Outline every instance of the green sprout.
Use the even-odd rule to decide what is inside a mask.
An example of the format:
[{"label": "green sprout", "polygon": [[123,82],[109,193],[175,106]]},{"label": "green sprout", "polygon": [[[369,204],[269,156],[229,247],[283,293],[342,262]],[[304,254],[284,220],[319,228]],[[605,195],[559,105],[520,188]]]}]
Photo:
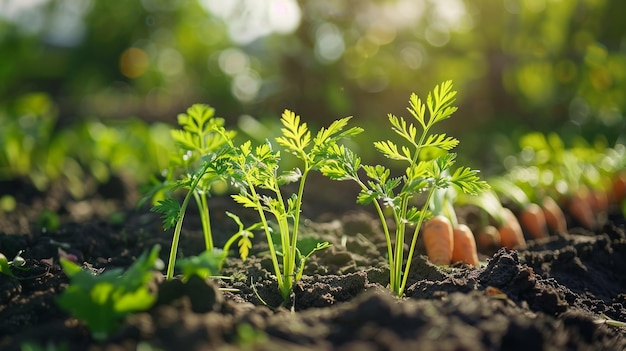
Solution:
[{"label": "green sprout", "polygon": [[226,215],[233,219],[238,226],[238,231],[234,234],[231,237],[225,244],[223,250],[226,252],[228,252],[231,246],[238,237],[239,239],[238,243],[239,249],[239,254],[241,258],[245,261],[249,254],[249,251],[252,247],[252,238],[254,238],[253,230],[261,229],[263,227],[263,223],[259,222],[245,228],[242,222],[238,216],[230,212],[226,211]]},{"label": "green sprout", "polygon": [[[297,168],[279,173],[280,151],[274,151],[272,145],[269,141],[256,147],[252,146],[251,141],[247,141],[237,147],[224,129],[222,134],[228,141],[231,165],[228,169],[230,178],[240,193],[232,195],[234,200],[245,207],[254,209],[258,212],[267,240],[275,274],[283,301],[287,301],[292,292],[293,284],[301,278],[306,260],[316,251],[330,246],[328,242],[318,243],[310,252],[303,254],[297,246],[304,186],[310,172],[325,166],[329,162],[335,163],[339,161],[332,158],[331,150],[338,145],[339,140],[361,133],[363,129],[355,127],[343,131],[351,117],[336,120],[327,128],[323,128],[313,137],[306,123],[301,123],[299,115],[285,109],[281,119],[283,126],[281,135],[274,140],[287,152],[294,155],[302,164],[302,169]],[[287,198],[283,197],[282,186],[293,182],[298,182],[298,191]],[[269,220],[267,214],[271,214],[275,220],[278,227],[278,245],[275,245]],[[282,257],[282,268],[278,258]]]},{"label": "green sprout", "polygon": [[224,261],[225,261],[227,252],[219,250],[215,250],[211,251],[204,251],[199,255],[180,259],[176,262],[176,266],[182,271],[182,281],[187,282],[193,276],[197,276],[204,280],[211,277],[216,277],[218,273],[221,269]]},{"label": "green sprout", "polygon": [[6,275],[10,277],[15,277],[12,271],[13,268],[20,269],[25,269],[26,261],[21,255],[23,252],[23,250],[20,250],[13,260],[9,261],[4,254],[0,253],[0,273]]},{"label": "green sprout", "polygon": [[[477,171],[463,166],[451,172],[456,160],[456,154],[450,151],[460,143],[456,138],[443,134],[431,133],[431,129],[435,124],[449,118],[457,109],[454,105],[456,92],[452,90],[452,81],[446,81],[430,92],[425,105],[416,94],[411,94],[408,111],[419,124],[408,123],[404,118],[389,114],[388,118],[393,130],[404,142],[404,146],[390,140],[375,142],[373,146],[387,158],[407,163],[406,172],[402,176],[392,177],[390,169],[381,165],[362,165],[360,158],[347,148],[333,144],[331,151],[332,157],[341,161],[326,163],[321,169],[322,173],[335,180],[353,180],[361,187],[357,200],[361,204],[374,204],[386,237],[388,262],[390,269],[390,288],[398,297],[404,293],[419,232],[424,221],[432,216],[429,207],[437,189],[445,189],[452,185],[469,194],[477,194],[489,188],[487,183],[479,179]],[[395,228],[395,236],[393,241],[383,207],[390,209]],[[405,259],[403,247],[409,226],[414,226],[408,254]],[[425,199],[421,209],[411,205],[418,195]],[[369,180],[362,180],[359,170],[363,170]],[[425,113],[428,107],[428,119]]]},{"label": "green sprout", "polygon": [[66,259],[62,258],[60,262],[65,273],[72,281],[58,298],[57,302],[61,308],[70,313],[75,317],[85,322],[95,340],[103,341],[115,331],[126,316],[134,312],[148,310],[156,300],[156,295],[150,290],[149,285],[154,276],[153,272],[158,262],[159,246],[155,245],[149,253],[145,252],[124,272],[120,269],[112,269],[98,275],[93,275],[89,270],[84,270],[78,265]]},{"label": "green sprout", "polygon": [[[158,200],[152,210],[162,214],[164,230],[174,227],[174,231],[166,275],[166,279],[172,279],[174,272],[175,262],[184,218],[189,202],[193,198],[197,205],[201,221],[206,251],[211,251],[215,250],[211,229],[208,199],[215,184],[223,181],[223,174],[227,173],[227,165],[224,145],[227,139],[234,137],[234,132],[226,131],[223,127],[225,120],[214,116],[214,109],[207,105],[195,104],[188,109],[186,114],[180,114],[177,119],[182,129],[172,130],[171,134],[178,147],[177,152],[171,157],[171,164],[164,180],[149,191],[144,199],[161,195],[163,199]],[[186,190],[186,194],[181,204],[174,196],[174,192],[180,189]]]}]

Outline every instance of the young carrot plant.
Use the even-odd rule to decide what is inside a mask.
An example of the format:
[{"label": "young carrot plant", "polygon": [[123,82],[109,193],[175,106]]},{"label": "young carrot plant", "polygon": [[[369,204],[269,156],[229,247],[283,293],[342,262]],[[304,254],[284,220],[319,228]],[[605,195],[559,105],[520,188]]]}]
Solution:
[{"label": "young carrot plant", "polygon": [[[333,145],[331,158],[341,161],[326,163],[321,169],[322,173],[336,180],[353,180],[362,188],[356,201],[361,204],[374,204],[386,237],[388,262],[390,269],[390,288],[398,297],[404,293],[419,232],[422,225],[432,214],[428,209],[436,190],[455,186],[465,193],[477,194],[489,187],[487,183],[479,179],[478,172],[467,167],[461,167],[452,172],[451,170],[456,160],[456,154],[450,151],[460,143],[457,139],[445,134],[431,133],[432,127],[438,123],[449,118],[457,109],[454,105],[456,92],[452,90],[452,81],[446,81],[429,93],[425,105],[415,93],[411,95],[408,110],[418,124],[407,122],[404,118],[389,114],[388,118],[393,130],[404,143],[402,145],[390,140],[374,142],[375,148],[389,159],[400,161],[406,163],[406,171],[402,176],[392,177],[390,169],[381,165],[362,165],[359,157],[343,146]],[[395,227],[395,233],[393,238],[386,220],[385,208],[389,208]],[[403,246],[407,232],[413,226],[413,231],[408,253],[405,258]],[[426,197],[420,208],[413,206],[412,202],[418,195]],[[425,149],[438,151],[437,156],[428,158]],[[368,179],[364,181],[358,171],[362,169]]]},{"label": "young carrot plant", "polygon": [[149,252],[145,252],[124,272],[120,269],[113,269],[98,275],[93,275],[89,270],[84,270],[78,265],[66,259],[61,258],[61,265],[65,273],[71,280],[69,285],[58,298],[57,302],[62,309],[67,311],[77,318],[85,322],[93,337],[99,341],[105,340],[115,331],[126,316],[134,312],[148,310],[156,300],[156,294],[150,289],[149,284],[160,261],[158,257],[160,248],[157,244]]},{"label": "young carrot plant", "polygon": [[[330,151],[333,147],[338,147],[338,142],[343,138],[352,136],[362,132],[361,128],[355,127],[344,130],[350,117],[335,121],[327,128],[322,128],[313,139],[306,123],[301,123],[299,115],[285,109],[281,119],[283,126],[282,135],[274,139],[285,151],[294,155],[302,163],[302,169],[298,168],[284,172],[279,171],[281,156],[280,151],[274,151],[272,144],[268,142],[255,147],[249,141],[237,146],[224,130],[223,135],[230,147],[229,153],[230,161],[229,174],[234,184],[239,190],[238,194],[233,195],[234,200],[245,207],[254,209],[258,212],[267,240],[274,271],[283,300],[287,301],[292,291],[293,284],[301,278],[305,262],[313,252],[328,247],[329,243],[320,243],[308,253],[302,253],[297,246],[302,202],[305,182],[311,171],[316,170],[331,162],[338,162]],[[282,185],[298,181],[298,191],[287,198],[283,196]],[[269,215],[273,217],[278,227],[280,243],[274,243]],[[282,259],[282,266],[278,258]]]},{"label": "young carrot plant", "polygon": [[[234,137],[234,132],[224,130],[224,119],[214,116],[214,109],[207,105],[195,104],[190,107],[186,113],[178,115],[178,122],[182,129],[172,130],[171,134],[178,148],[171,158],[169,167],[165,179],[147,194],[146,198],[161,194],[165,198],[158,200],[152,211],[162,214],[164,230],[174,227],[173,236],[166,276],[167,280],[173,278],[176,257],[185,213],[191,199],[195,200],[200,216],[206,251],[213,251],[215,247],[212,236],[208,201],[212,188],[217,182],[224,181],[224,176],[227,172],[228,163],[226,157],[226,139]],[[174,196],[175,191],[181,189],[185,190],[186,194],[181,204]],[[249,236],[238,235],[239,239],[245,241],[239,245],[252,245]]]}]

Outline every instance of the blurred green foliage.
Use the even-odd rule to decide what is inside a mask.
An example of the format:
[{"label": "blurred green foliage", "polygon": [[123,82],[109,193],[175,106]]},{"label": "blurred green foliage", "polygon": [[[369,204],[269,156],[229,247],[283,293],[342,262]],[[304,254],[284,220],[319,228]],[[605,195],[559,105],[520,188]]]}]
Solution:
[{"label": "blurred green foliage", "polygon": [[[375,156],[370,141],[388,138],[382,132],[387,113],[407,115],[403,107],[410,91],[422,94],[437,82],[452,79],[459,92],[459,118],[440,127],[459,137],[465,149],[458,156],[473,158],[469,162],[487,170],[500,153],[515,147],[509,142],[530,131],[555,132],[565,139],[581,136],[591,140],[602,134],[609,144],[624,141],[626,100],[626,22],[621,18],[626,11],[626,2],[619,0],[503,0],[485,1],[455,0],[191,0],[136,0],[117,2],[98,0],[6,0],[0,3],[0,144],[4,145],[0,161],[1,177],[27,173],[38,183],[44,183],[36,173],[55,174],[52,163],[59,162],[65,170],[88,167],[99,178],[106,177],[104,169],[131,168],[134,156],[125,155],[112,140],[129,141],[136,152],[157,146],[136,139],[154,132],[139,121],[175,123],[175,116],[196,102],[217,106],[230,125],[238,124],[250,136],[263,139],[279,129],[279,112],[286,108],[298,112],[315,127],[351,114],[368,132],[358,139],[365,160]],[[115,137],[113,130],[121,125],[123,131]],[[71,153],[73,162],[59,159]]]},{"label": "blurred green foliage", "polygon": [[99,120],[87,119],[76,121],[71,125],[63,127],[57,125],[57,107],[46,93],[26,93],[10,103],[0,106],[0,181],[15,179],[29,179],[38,190],[46,190],[53,181],[62,181],[75,198],[82,198],[95,190],[93,185],[105,183],[114,175],[143,183],[168,165],[168,154],[173,145],[169,135],[169,127],[163,123],[148,124],[136,118],[112,121],[105,124]]}]

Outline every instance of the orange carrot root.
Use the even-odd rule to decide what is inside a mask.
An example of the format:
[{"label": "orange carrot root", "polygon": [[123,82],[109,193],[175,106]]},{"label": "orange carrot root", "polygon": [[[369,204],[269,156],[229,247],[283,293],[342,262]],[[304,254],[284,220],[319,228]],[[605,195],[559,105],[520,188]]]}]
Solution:
[{"label": "orange carrot root", "polygon": [[507,208],[503,208],[502,211],[503,211],[504,223],[500,226],[499,231],[503,247],[510,249],[522,248],[526,246],[526,242],[519,222],[511,210]]},{"label": "orange carrot root", "polygon": [[609,200],[606,194],[606,192],[595,189],[595,190],[590,191],[590,206],[592,210],[596,216],[600,216],[607,213],[609,206]]},{"label": "orange carrot root", "polygon": [[476,238],[477,243],[479,248],[481,252],[492,252],[502,247],[502,245],[499,231],[496,227],[491,225],[487,225],[478,232]]},{"label": "orange carrot root", "polygon": [[450,220],[444,216],[439,215],[430,219],[425,223],[423,233],[423,240],[429,260],[433,263],[439,265],[446,265],[451,264],[453,248],[453,229]]},{"label": "orange carrot root", "polygon": [[579,225],[586,229],[593,230],[596,226],[596,220],[592,209],[588,201],[587,195],[582,193],[573,196],[570,198],[567,207],[567,209],[572,217],[574,218]]},{"label": "orange carrot root", "polygon": [[567,224],[565,216],[562,209],[558,204],[552,197],[546,196],[542,201],[542,207],[548,228],[553,232],[558,233],[567,232]]},{"label": "orange carrot root", "polygon": [[619,172],[613,176],[612,192],[610,196],[611,201],[614,206],[621,206],[622,202],[626,199],[626,172]]},{"label": "orange carrot root", "polygon": [[461,262],[478,267],[479,263],[478,258],[475,238],[472,232],[468,226],[463,224],[459,224],[458,227],[453,229],[453,243],[452,262]]},{"label": "orange carrot root", "polygon": [[534,203],[530,203],[525,209],[520,212],[519,217],[519,221],[525,233],[528,233],[530,238],[537,239],[549,236],[548,235],[546,221],[544,213],[540,206]]}]

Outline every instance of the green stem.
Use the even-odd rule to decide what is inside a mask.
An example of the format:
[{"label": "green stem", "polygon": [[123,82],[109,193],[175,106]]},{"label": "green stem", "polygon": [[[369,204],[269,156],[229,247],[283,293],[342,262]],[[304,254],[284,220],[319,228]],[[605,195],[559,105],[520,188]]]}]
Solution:
[{"label": "green stem", "polygon": [[420,137],[420,139],[416,145],[416,149],[412,160],[411,165],[415,165],[419,159],[419,154],[420,154],[423,147],[424,139],[425,141],[426,135],[427,135],[431,125],[427,125],[424,129]]},{"label": "green stem", "polygon": [[404,274],[400,288],[397,293],[400,297],[404,292],[410,269],[411,263],[420,229],[424,220],[426,212],[432,197],[436,189],[434,186],[429,190],[425,204],[424,204],[420,213],[420,216],[416,225],[411,244],[407,258],[407,262],[404,270]]},{"label": "green stem", "polygon": [[286,215],[282,215],[279,219],[278,215],[277,218],[279,225],[279,230],[281,235],[283,256],[283,270],[282,283],[279,278],[279,286],[281,294],[284,300],[286,300],[291,292],[294,275],[295,256],[291,255],[289,239],[289,226]]},{"label": "green stem", "polygon": [[290,293],[293,283],[293,276],[295,255],[291,255],[291,247],[288,217],[289,217],[288,211],[283,198],[282,193],[278,184],[274,182],[273,188],[276,198],[280,203],[281,211],[279,212],[272,212],[279,226],[279,231],[281,242],[283,269],[283,274],[279,282],[279,289],[284,300],[286,300]]},{"label": "green stem", "polygon": [[393,267],[392,273],[394,278],[390,283],[392,291],[396,292],[396,294],[400,294],[398,293],[402,276],[403,250],[404,239],[405,235],[406,227],[402,220],[402,217],[394,210],[394,220],[397,226],[396,228],[395,249],[394,260],[395,265]]},{"label": "green stem", "polygon": [[382,225],[385,236],[387,247],[388,261],[390,269],[390,286],[393,285],[391,280],[392,278],[391,271],[395,261],[393,252],[393,248],[392,244],[389,230],[383,210],[380,204],[375,199],[374,204]]},{"label": "green stem", "polygon": [[194,196],[199,210],[200,216],[205,242],[205,246],[207,251],[211,251],[214,249],[214,245],[211,230],[210,216],[208,204],[207,197],[205,193],[199,194],[198,192],[194,192]]},{"label": "green stem", "polygon": [[457,216],[452,201],[448,196],[444,196],[443,203],[443,207],[442,211],[445,216],[450,220],[453,228],[457,228],[459,225],[458,217]]},{"label": "green stem", "polygon": [[178,246],[182,229],[182,225],[187,207],[192,194],[194,193],[199,181],[202,177],[208,168],[210,164],[205,164],[192,183],[189,190],[186,195],[181,206],[179,218],[176,224],[174,232],[172,241],[172,245],[168,262],[168,266],[166,274],[166,279],[172,279],[173,277],[175,263]]},{"label": "green stem", "polygon": [[297,196],[294,216],[294,220],[293,231],[291,237],[291,248],[290,246],[291,257],[295,262],[297,246],[297,240],[299,228],[300,216],[304,186],[307,176],[310,170],[307,163],[305,165],[305,169],[301,177]]},{"label": "green stem", "polygon": [[[392,244],[389,230],[383,210],[380,204],[377,200],[374,200],[373,203],[375,207],[383,229],[385,236],[387,248],[388,261],[390,272],[390,287],[394,285],[393,283],[393,279],[392,268],[393,270],[395,260],[394,259],[393,248]],[[362,190],[366,191],[370,190],[358,177],[355,173],[351,178],[360,186]]]},{"label": "green stem", "polygon": [[177,223],[174,231],[170,253],[168,262],[168,266],[166,274],[166,279],[169,280],[173,278],[174,267],[175,263],[178,245],[182,228],[182,224],[184,217],[185,211],[190,197],[188,193],[181,207],[181,211],[179,219]]},{"label": "green stem", "polygon": [[264,210],[259,197],[254,186],[252,181],[248,175],[246,175],[247,180],[252,197],[257,205],[256,208],[262,223],[265,231],[266,237],[269,247],[270,255],[272,260],[274,271],[276,275],[279,287],[282,291],[283,280],[279,265],[277,256],[271,235],[269,224],[266,218]]},{"label": "green stem", "polygon": [[[428,197],[420,215],[412,240],[404,272],[402,275],[403,252],[403,248],[405,232],[405,225],[403,221],[408,211],[408,204],[411,197],[409,194],[403,195],[400,207],[400,215],[395,214],[394,219],[397,225],[396,232],[396,253],[394,271],[397,280],[395,282],[401,284],[392,286],[392,290],[399,296],[403,294],[408,276],[410,266],[414,251],[417,236],[425,215],[425,211],[429,204],[434,188],[430,189]],[[431,125],[427,124],[422,133],[418,142],[414,144],[416,148],[410,165],[413,166],[418,162],[424,141]]]},{"label": "green stem", "polygon": [[389,228],[387,224],[383,209],[382,208],[378,202],[375,202],[375,206],[382,225],[386,240],[387,245],[387,249],[388,259],[390,267],[394,266],[394,259],[392,245],[390,235]]},{"label": "green stem", "polygon": [[242,236],[242,232],[241,231],[237,233],[236,233],[230,237],[224,245],[222,250],[227,254],[229,253],[230,247],[234,243],[236,239]]}]

